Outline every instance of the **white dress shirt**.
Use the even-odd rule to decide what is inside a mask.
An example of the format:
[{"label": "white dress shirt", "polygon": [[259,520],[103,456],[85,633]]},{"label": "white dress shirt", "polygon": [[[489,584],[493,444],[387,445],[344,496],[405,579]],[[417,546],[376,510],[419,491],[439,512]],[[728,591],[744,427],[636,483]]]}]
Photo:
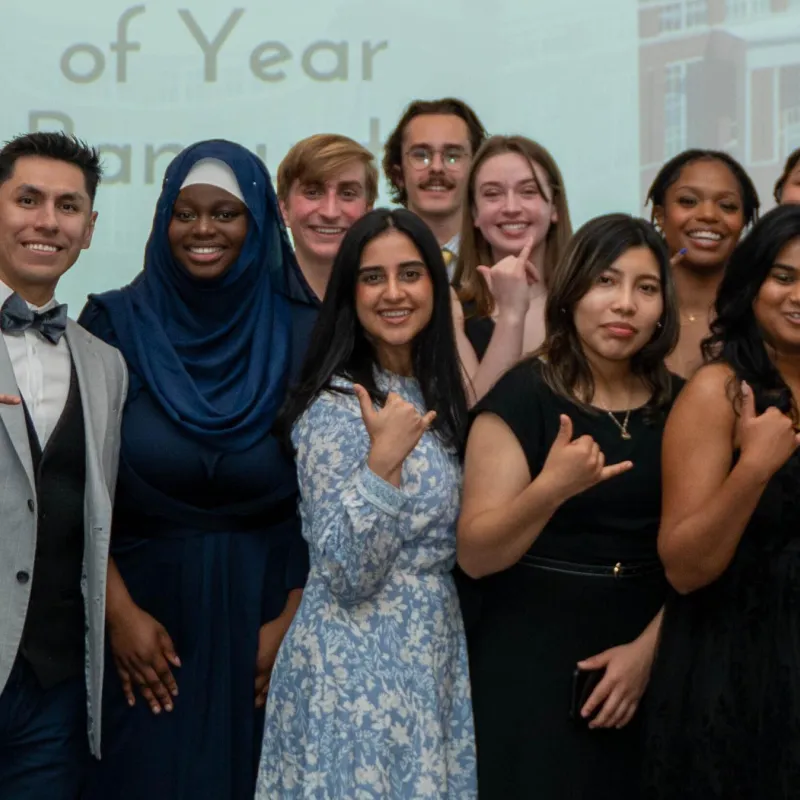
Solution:
[{"label": "white dress shirt", "polygon": [[[29,329],[19,333],[2,333],[10,358],[18,387],[32,420],[43,450],[64,409],[68,395],[71,375],[71,359],[66,337],[62,336],[57,344],[52,343],[35,330]],[[0,281],[0,307],[13,292],[6,284]],[[53,298],[41,308],[28,303],[29,308],[41,313],[57,305],[57,299]]]}]

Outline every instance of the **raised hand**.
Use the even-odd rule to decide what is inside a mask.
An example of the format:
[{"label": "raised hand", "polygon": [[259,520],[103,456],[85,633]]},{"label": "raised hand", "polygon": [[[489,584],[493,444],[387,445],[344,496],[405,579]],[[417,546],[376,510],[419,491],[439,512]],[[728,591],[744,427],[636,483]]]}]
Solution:
[{"label": "raised hand", "polygon": [[750,386],[744,380],[741,385],[742,400],[738,424],[738,437],[741,454],[739,461],[753,469],[761,480],[768,481],[792,455],[800,444],[800,435],[795,430],[791,419],[775,407],[769,407],[760,415],[756,412],[754,395]]},{"label": "raised hand", "polygon": [[673,267],[681,263],[683,259],[687,252],[687,248],[683,248],[678,251],[671,257],[669,262],[671,267]]},{"label": "raised hand", "polygon": [[605,457],[598,445],[590,436],[585,435],[573,440],[573,425],[569,416],[561,414],[559,431],[550,449],[541,474],[549,480],[560,497],[562,502],[584,491],[599,482],[607,480],[630,470],[634,465],[630,460],[606,466]]},{"label": "raised hand", "polygon": [[390,392],[383,407],[376,411],[368,393],[362,386],[355,384],[354,391],[359,403],[364,424],[370,439],[371,447],[368,462],[370,469],[383,479],[399,487],[400,473],[403,462],[416,446],[425,431],[429,428],[436,416],[436,411],[430,411],[422,416],[413,405],[405,401],[397,394]]},{"label": "raised hand", "polygon": [[529,284],[541,281],[538,271],[529,259],[534,243],[533,239],[529,239],[517,256],[507,256],[492,267],[479,266],[478,270],[485,280],[493,298],[499,314],[507,313],[522,317],[527,313],[530,303]]}]

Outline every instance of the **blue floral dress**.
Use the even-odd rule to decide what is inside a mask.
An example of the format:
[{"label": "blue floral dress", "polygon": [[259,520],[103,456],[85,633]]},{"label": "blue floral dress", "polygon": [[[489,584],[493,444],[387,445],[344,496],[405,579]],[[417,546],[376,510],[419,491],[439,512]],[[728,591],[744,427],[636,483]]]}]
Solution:
[{"label": "blue floral dress", "polygon": [[[458,457],[427,431],[403,465],[400,489],[379,478],[365,465],[370,443],[355,396],[326,391],[318,397],[294,427],[303,533],[310,546],[311,569],[300,608],[280,650],[271,681],[256,799],[315,798],[358,800],[396,798],[468,800],[477,796],[474,735],[464,632],[451,571],[455,560],[455,527],[459,509],[461,475]],[[398,394],[424,412],[423,397],[416,381],[384,373],[378,376],[378,386]]]}]

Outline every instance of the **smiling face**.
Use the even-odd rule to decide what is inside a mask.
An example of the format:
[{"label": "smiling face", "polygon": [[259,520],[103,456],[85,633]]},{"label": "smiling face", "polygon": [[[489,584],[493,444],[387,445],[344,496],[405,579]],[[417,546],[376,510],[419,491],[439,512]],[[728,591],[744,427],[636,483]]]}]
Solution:
[{"label": "smiling face", "polygon": [[550,227],[557,219],[557,212],[552,201],[552,191],[545,172],[539,164],[533,164],[518,153],[507,152],[490,157],[480,165],[475,174],[473,222],[490,246],[494,263],[508,255],[518,255],[526,241],[533,239],[532,252],[536,253],[545,241]]},{"label": "smiling face", "polygon": [[791,240],[781,249],[754,302],[753,309],[757,321],[762,330],[767,341],[771,343],[779,353],[783,353],[796,355],[800,350],[800,237]]},{"label": "smiling face", "polygon": [[0,279],[32,304],[43,305],[52,297],[59,278],[74,264],[82,250],[90,246],[96,218],[81,169],[75,165],[54,159],[26,155],[16,161],[12,174],[0,187]]},{"label": "smiling face", "polygon": [[405,188],[407,195],[407,208],[423,218],[445,218],[460,214],[464,200],[470,161],[472,156],[468,126],[464,120],[454,114],[424,114],[411,119],[405,129],[402,139],[403,152],[400,173],[396,177],[397,183]]},{"label": "smiling face", "polygon": [[659,265],[654,253],[646,246],[630,247],[606,270],[599,275],[585,295],[579,300],[574,309],[574,323],[583,350],[590,363],[615,362],[629,360],[651,340],[663,312],[664,304]]},{"label": "smiling face", "polygon": [[409,237],[396,230],[389,230],[370,241],[362,252],[356,287],[356,313],[367,337],[375,348],[378,361],[383,368],[403,374],[410,374],[412,346],[414,339],[430,322],[433,312],[433,284],[427,267],[417,247]]},{"label": "smiling face", "polygon": [[301,266],[307,263],[326,263],[332,265],[344,236],[352,225],[368,211],[366,167],[362,161],[355,161],[325,182],[301,182],[296,179],[290,189],[285,203],[281,202],[281,209],[286,225],[290,228],[298,260]]},{"label": "smiling face", "polygon": [[703,159],[689,163],[683,167],[677,179],[666,191],[664,206],[655,208],[655,216],[662,230],[671,253],[676,253],[685,248],[687,252],[681,263],[699,270],[710,271],[723,268],[740,238],[745,224],[741,189],[735,176],[727,165],[717,160]]},{"label": "smiling face", "polygon": [[248,232],[248,213],[245,204],[224,189],[206,184],[195,184],[182,189],[175,203],[168,231],[168,236],[172,254],[181,266],[192,276],[198,279],[207,280],[221,276],[234,264],[240,253]]}]

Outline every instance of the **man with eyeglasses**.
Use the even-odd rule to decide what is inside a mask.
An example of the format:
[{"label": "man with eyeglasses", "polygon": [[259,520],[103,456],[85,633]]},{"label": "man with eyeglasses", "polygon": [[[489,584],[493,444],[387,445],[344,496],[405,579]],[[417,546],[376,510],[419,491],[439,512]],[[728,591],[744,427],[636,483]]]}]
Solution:
[{"label": "man with eyeglasses", "polygon": [[420,216],[434,232],[451,276],[458,256],[463,209],[471,160],[487,134],[475,112],[463,101],[451,98],[428,101],[415,100],[407,107],[394,131],[384,145],[383,170],[391,187],[390,198]]}]

